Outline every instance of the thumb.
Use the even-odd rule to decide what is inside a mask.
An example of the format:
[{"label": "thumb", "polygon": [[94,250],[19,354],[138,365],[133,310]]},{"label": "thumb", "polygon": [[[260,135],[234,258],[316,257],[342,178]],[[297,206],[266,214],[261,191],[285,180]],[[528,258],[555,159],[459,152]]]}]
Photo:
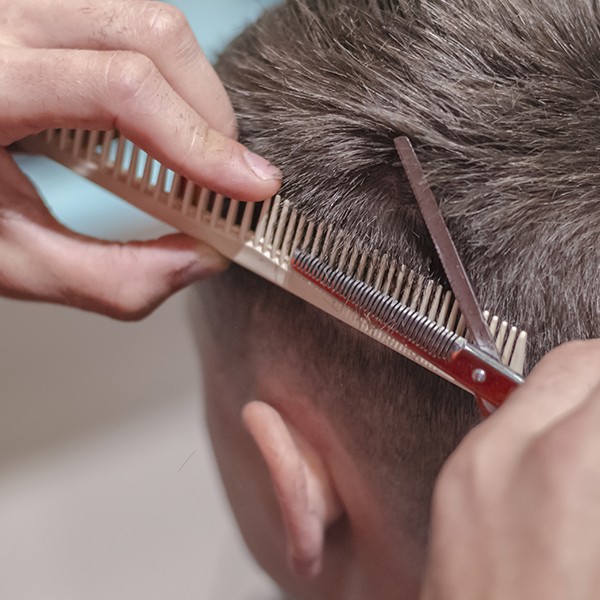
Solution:
[{"label": "thumb", "polygon": [[61,303],[127,320],[140,318],[148,314],[170,295],[191,282],[225,269],[229,263],[214,250],[183,234],[173,234],[148,242],[111,243],[76,234],[59,223],[47,209],[34,188],[7,153],[0,151],[0,165],[2,169],[2,188],[0,192],[0,295],[16,298]]},{"label": "thumb", "polygon": [[109,243],[86,239],[73,239],[71,245],[74,251],[70,252],[64,242],[54,250],[60,257],[55,266],[55,273],[59,276],[61,302],[124,320],[137,320],[149,314],[172,294],[192,283],[226,269],[229,262],[211,248],[183,234],[173,234],[149,242]]},{"label": "thumb", "polygon": [[183,234],[175,234],[145,242],[111,243],[75,234],[60,225],[20,220],[11,224],[10,232],[5,230],[0,242],[4,249],[0,254],[0,293],[16,298],[46,301],[68,305],[103,314],[122,320],[135,320],[146,316],[172,294],[193,282],[226,269],[229,262],[211,248]]}]

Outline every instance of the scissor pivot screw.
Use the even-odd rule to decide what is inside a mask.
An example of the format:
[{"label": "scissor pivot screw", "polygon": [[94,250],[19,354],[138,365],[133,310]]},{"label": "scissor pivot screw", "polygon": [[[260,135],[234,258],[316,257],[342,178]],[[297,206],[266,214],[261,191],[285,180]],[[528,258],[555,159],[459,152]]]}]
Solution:
[{"label": "scissor pivot screw", "polygon": [[485,383],[487,379],[487,374],[485,370],[478,368],[473,371],[472,376],[473,381],[477,383]]}]

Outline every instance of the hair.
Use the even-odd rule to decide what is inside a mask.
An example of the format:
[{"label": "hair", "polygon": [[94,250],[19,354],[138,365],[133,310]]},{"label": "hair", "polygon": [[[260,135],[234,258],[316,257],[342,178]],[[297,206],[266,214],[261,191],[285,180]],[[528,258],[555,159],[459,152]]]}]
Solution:
[{"label": "hair", "polygon": [[[369,252],[387,253],[428,276],[443,280],[443,274],[396,155],[392,139],[405,134],[412,140],[481,304],[530,332],[529,365],[561,342],[600,335],[600,199],[598,195],[600,127],[600,13],[595,0],[291,0],[265,13],[227,48],[217,65],[238,116],[241,141],[282,168],[284,175],[283,195],[311,217],[324,219],[347,231],[358,231]],[[315,401],[336,423],[358,460],[372,471],[379,487],[417,537],[426,531],[431,490],[440,465],[478,419],[473,400],[462,391],[237,266],[211,283],[213,319],[226,347],[235,344],[240,357],[260,346],[271,355],[274,370],[291,364],[316,391]]]}]

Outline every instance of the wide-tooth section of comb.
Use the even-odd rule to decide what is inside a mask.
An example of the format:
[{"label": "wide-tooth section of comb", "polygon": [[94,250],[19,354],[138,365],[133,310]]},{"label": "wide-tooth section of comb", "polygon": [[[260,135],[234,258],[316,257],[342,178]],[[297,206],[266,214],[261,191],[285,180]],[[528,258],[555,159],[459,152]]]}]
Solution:
[{"label": "wide-tooth section of comb", "polygon": [[[402,348],[382,327],[374,327],[369,318],[358,316],[325,292],[307,283],[304,277],[290,269],[290,261],[298,249],[317,258],[357,282],[363,281],[377,291],[458,336],[468,336],[457,303],[450,292],[437,283],[410,269],[395,257],[374,256],[364,252],[353,237],[335,229],[326,223],[315,223],[296,210],[291,202],[278,196],[260,203],[239,203],[199,187],[154,160],[115,130],[106,132],[61,129],[48,131],[23,141],[21,145],[26,149],[47,155],[164,222],[207,243],[232,260],[322,309],[428,368],[432,367]],[[516,372],[523,373],[526,357],[527,335],[486,310],[485,315],[504,363]]]}]

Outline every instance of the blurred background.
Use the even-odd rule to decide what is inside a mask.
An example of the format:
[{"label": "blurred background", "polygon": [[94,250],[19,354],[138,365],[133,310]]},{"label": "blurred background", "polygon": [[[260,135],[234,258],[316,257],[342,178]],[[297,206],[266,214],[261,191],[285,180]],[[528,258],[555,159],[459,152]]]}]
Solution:
[{"label": "blurred background", "polygon": [[[183,291],[142,323],[125,324],[57,306],[0,300],[0,599],[5,600],[118,600],[174,598],[178,600],[275,600],[277,591],[247,555],[231,518],[217,477],[202,420],[201,391],[196,353],[187,321],[187,293]],[[147,239],[165,233],[169,229],[59,166],[39,157],[20,157],[20,164],[35,182],[57,216],[74,230],[109,239]],[[275,0],[174,0],[187,16],[209,58]]]}]

